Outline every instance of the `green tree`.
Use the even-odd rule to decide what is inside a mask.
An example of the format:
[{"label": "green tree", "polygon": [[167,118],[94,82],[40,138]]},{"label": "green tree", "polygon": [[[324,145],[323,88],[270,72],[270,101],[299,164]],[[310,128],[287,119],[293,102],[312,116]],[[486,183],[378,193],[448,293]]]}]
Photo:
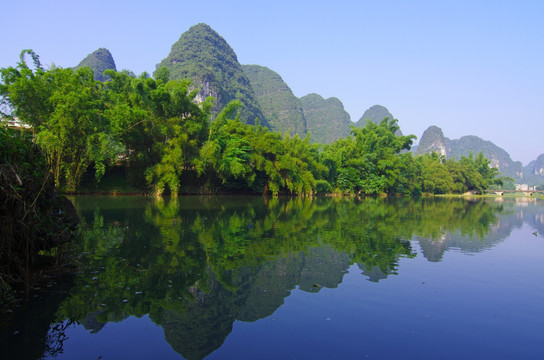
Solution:
[{"label": "green tree", "polygon": [[207,179],[207,185],[212,191],[221,186],[227,189],[236,190],[242,190],[251,187],[256,176],[250,162],[251,155],[253,151],[248,140],[248,131],[252,128],[243,124],[239,118],[239,112],[241,105],[240,101],[234,100],[229,103],[218,115],[210,127],[209,137],[200,150],[200,156],[196,164],[197,171],[200,175],[204,175]]},{"label": "green tree", "polygon": [[482,152],[478,156],[479,159],[477,163],[471,151],[468,157],[462,157],[458,162],[453,159],[449,159],[446,163],[448,169],[453,179],[454,183],[453,191],[461,193],[468,191],[477,191],[482,192],[488,187],[490,182],[489,175],[496,172],[492,170],[488,171],[482,167],[487,166],[488,168],[489,161],[483,157]]},{"label": "green tree", "polygon": [[443,194],[452,192],[454,185],[452,176],[445,164],[445,158],[434,152],[430,154],[425,154],[418,157],[422,170],[423,191],[427,193],[436,194]]},{"label": "green tree", "polygon": [[239,101],[233,101],[228,104],[218,116],[211,126],[208,140],[201,149],[200,158],[197,169],[201,175],[205,174],[208,179],[208,186],[215,190],[219,185],[228,190],[250,190],[256,192],[277,194],[281,191],[299,195],[304,194],[311,194],[315,189],[315,176],[326,172],[326,168],[319,162],[318,147],[310,144],[308,138],[302,140],[298,137],[283,136],[278,133],[274,133],[263,127],[244,124],[239,120],[238,115],[241,105]]},{"label": "green tree", "polygon": [[[17,66],[1,69],[2,81],[0,92],[2,97],[12,110],[11,115],[17,116],[22,121],[32,126],[36,136],[36,142],[44,151],[54,176],[56,187],[72,191],[76,190],[83,174],[91,164],[94,164],[97,179],[103,176],[105,164],[114,161],[119,153],[123,151],[123,146],[110,136],[108,119],[104,117],[104,106],[105,102],[102,84],[94,80],[92,72],[89,68],[81,68],[76,71],[53,67],[47,71],[42,68],[37,55],[30,50],[24,50],[21,54],[21,59]],[[26,53],[30,55],[34,62],[34,69],[29,68],[25,60]]]},{"label": "green tree", "polygon": [[199,105],[195,101],[196,91],[188,91],[191,84],[189,80],[180,80],[166,81],[168,70],[162,69],[155,80],[144,73],[137,77],[129,72],[121,72],[105,71],[112,78],[106,85],[109,100],[108,115],[111,120],[111,128],[116,137],[120,138],[127,148],[125,164],[128,169],[129,179],[136,186],[150,185],[156,195],[161,195],[167,189],[176,196],[182,184],[184,170],[193,170],[201,148],[208,135],[209,115],[212,99],[208,99]]},{"label": "green tree", "polygon": [[410,155],[400,157],[401,151],[409,149],[415,136],[400,136],[396,135],[398,128],[397,121],[385,119],[378,125],[368,120],[366,127],[360,129],[352,127],[351,137],[338,140],[325,148],[323,159],[324,164],[331,170],[327,180],[334,182],[341,191],[371,195],[376,195],[380,193],[389,193],[403,191],[408,183],[403,178],[402,170],[405,166],[403,159]]}]

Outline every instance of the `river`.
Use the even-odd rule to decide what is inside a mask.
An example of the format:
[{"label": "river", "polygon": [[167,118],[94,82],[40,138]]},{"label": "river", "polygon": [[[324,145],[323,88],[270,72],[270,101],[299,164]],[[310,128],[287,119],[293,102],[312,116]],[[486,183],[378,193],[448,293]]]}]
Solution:
[{"label": "river", "polygon": [[2,314],[0,342],[5,359],[403,359],[544,359],[544,280],[544,200],[529,198],[464,199],[342,198],[183,197],[160,201],[146,197],[79,196],[71,198],[81,219],[81,237],[73,244],[80,255],[78,274],[56,278],[32,294],[29,300],[13,313]]}]

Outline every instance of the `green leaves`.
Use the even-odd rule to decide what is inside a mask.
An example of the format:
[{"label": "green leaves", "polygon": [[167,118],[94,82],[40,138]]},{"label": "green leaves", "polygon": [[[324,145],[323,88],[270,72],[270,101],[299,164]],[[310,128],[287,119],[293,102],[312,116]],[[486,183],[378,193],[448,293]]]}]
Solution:
[{"label": "green leaves", "polygon": [[[167,184],[173,193],[178,192],[181,170],[190,167],[207,135],[210,101],[205,101],[201,108],[193,102],[195,93],[189,93],[190,81],[176,81],[164,82],[164,76],[159,82],[144,74],[137,78],[130,72],[105,71],[111,80],[105,84],[94,80],[92,70],[86,66],[74,71],[70,69],[52,68],[46,71],[42,69],[37,56],[30,51],[23,51],[21,61],[16,68],[1,69],[2,83],[0,94],[4,100],[21,120],[33,126],[38,143],[45,152],[58,188],[74,191],[78,188],[81,178],[92,164],[97,182],[105,173],[106,167],[112,165],[120,158],[139,175],[134,177],[136,182],[146,168],[148,181],[163,189]],[[35,70],[30,69],[24,60],[25,53],[30,53],[35,62]]]},{"label": "green leaves", "polygon": [[314,193],[315,183],[314,173],[323,172],[324,166],[318,163],[317,147],[309,145],[309,139],[302,140],[297,136],[292,138],[268,131],[263,127],[244,124],[238,119],[240,101],[233,101],[226,106],[211,125],[209,138],[202,148],[196,167],[201,176],[206,176],[208,189],[214,189],[223,188],[228,190],[249,191],[277,194],[281,191],[299,195]]},{"label": "green leaves", "polygon": [[404,162],[401,161],[401,151],[409,149],[415,136],[411,135],[407,136],[396,135],[398,129],[397,121],[385,119],[378,125],[368,120],[366,127],[359,129],[352,125],[351,136],[345,139],[341,139],[326,147],[323,156],[324,163],[333,165],[328,168],[334,169],[334,173],[328,175],[330,180],[335,181],[339,189],[344,192],[357,193],[368,195],[376,195],[383,193],[405,192],[405,180],[403,176]]},{"label": "green leaves", "polygon": [[[36,136],[36,141],[45,154],[57,187],[69,191],[76,191],[84,174],[93,170],[97,182],[106,174],[108,166],[123,165],[130,186],[151,189],[158,195],[168,192],[175,195],[182,191],[214,192],[221,191],[305,195],[314,194],[319,183],[319,192],[331,191],[364,195],[406,194],[464,192],[468,190],[483,190],[500,181],[498,172],[482,154],[445,161],[433,154],[415,158],[408,152],[415,136],[402,136],[396,120],[384,119],[379,125],[369,120],[364,128],[351,127],[351,135],[324,146],[310,143],[309,135],[303,139],[272,132],[262,126],[245,124],[239,120],[247,108],[243,90],[219,112],[214,122],[209,123],[214,100],[211,96],[197,105],[199,93],[188,80],[169,80],[169,73],[180,69],[162,67],[157,70],[155,80],[146,73],[137,76],[128,71],[104,71],[110,80],[105,83],[95,81],[91,70],[87,66],[77,70],[56,68],[45,70],[40,65],[38,56],[30,51],[23,51],[21,62],[15,67],[1,69],[0,96],[2,109],[11,109],[10,114],[31,125]],[[204,26],[197,26],[194,31],[202,35],[211,31]],[[24,60],[26,53],[31,56],[35,64],[31,69]],[[192,49],[194,45],[190,40],[186,45]]]},{"label": "green leaves", "polygon": [[90,161],[95,162],[95,175],[97,182],[105,175],[106,166],[114,165],[120,154],[124,153],[126,149],[124,145],[111,135],[106,133],[97,133],[87,138],[87,145]]},{"label": "green leaves", "polygon": [[[22,121],[32,125],[37,138],[37,142],[45,152],[54,176],[56,188],[64,188],[68,191],[75,191],[83,174],[91,162],[89,148],[90,138],[103,129],[105,125],[102,119],[103,102],[101,84],[93,80],[92,71],[87,68],[80,69],[76,72],[70,69],[53,68],[45,72],[38,63],[32,71],[22,59],[17,68],[2,69],[3,80],[4,84],[2,88],[3,94],[8,99],[15,113]],[[27,52],[23,51],[22,56]]]}]

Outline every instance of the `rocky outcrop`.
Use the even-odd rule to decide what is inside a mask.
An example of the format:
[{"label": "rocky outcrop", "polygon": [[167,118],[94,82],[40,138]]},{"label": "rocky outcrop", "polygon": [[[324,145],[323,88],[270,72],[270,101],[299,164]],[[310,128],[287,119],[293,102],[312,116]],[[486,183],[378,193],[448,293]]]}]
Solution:
[{"label": "rocky outcrop", "polygon": [[491,163],[490,166],[497,168],[501,174],[519,180],[524,178],[522,162],[514,162],[506,151],[490,141],[484,140],[476,136],[468,135],[456,140],[451,140],[451,151],[448,155],[448,158],[451,157],[458,159],[464,156],[468,156],[471,151],[474,155],[482,151],[484,155]]},{"label": "rocky outcrop", "polygon": [[537,157],[537,159],[533,161],[526,167],[526,171],[529,173],[527,174],[544,176],[544,154],[542,154]]},{"label": "rocky outcrop", "polygon": [[416,154],[420,154],[436,152],[440,155],[447,157],[451,152],[450,143],[449,139],[445,138],[442,131],[439,127],[435,126],[431,126],[425,130],[422,136],[416,151]]}]

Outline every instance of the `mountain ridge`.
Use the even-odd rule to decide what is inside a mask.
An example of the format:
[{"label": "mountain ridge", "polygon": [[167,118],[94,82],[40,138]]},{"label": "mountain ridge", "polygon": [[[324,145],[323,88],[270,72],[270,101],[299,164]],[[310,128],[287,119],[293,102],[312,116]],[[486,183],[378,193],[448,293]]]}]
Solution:
[{"label": "mountain ridge", "polygon": [[310,141],[316,143],[329,144],[333,141],[349,135],[351,125],[354,125],[350,118],[350,115],[346,112],[342,103],[338,98],[332,97],[325,99],[320,95],[315,93],[311,93],[300,98],[310,137]]},{"label": "mountain ridge", "polygon": [[[200,88],[198,99],[202,100],[210,95],[216,97],[215,114],[230,100],[237,99],[242,101],[241,119],[252,124],[257,117],[262,125],[268,126],[272,130],[284,133],[289,131],[290,135],[298,134],[303,138],[309,131],[312,142],[321,142],[325,144],[349,135],[351,124],[362,128],[366,123],[366,118],[378,123],[386,117],[394,118],[387,108],[381,105],[374,105],[367,109],[357,122],[353,122],[339,99],[335,97],[325,99],[320,95],[312,93],[297,99],[279,74],[262,65],[241,65],[238,61],[237,55],[227,41],[206,24],[201,23],[192,26],[174,43],[168,56],[157,64],[157,68],[164,66],[169,67],[171,79],[190,78],[193,82],[195,88]],[[513,161],[507,152],[490,141],[485,140],[475,135],[468,135],[452,140],[442,135],[442,140],[435,144],[435,150],[447,157],[467,156],[470,151],[477,152],[483,151],[493,164],[499,167],[502,173],[521,181],[544,182],[544,157],[541,155],[524,167],[521,162]],[[116,69],[111,53],[106,48],[100,48],[82,60],[78,66],[90,66],[93,70],[95,78],[104,71],[85,62],[89,58],[103,58],[94,53],[107,52],[111,58],[110,68]],[[248,73],[252,67],[258,67],[259,76],[269,77],[271,81],[258,84]],[[433,145],[425,145],[425,131],[418,146],[414,146],[414,153],[423,153],[425,149],[429,150]],[[275,100],[265,99],[275,92],[278,96]]]},{"label": "mountain ridge", "polygon": [[242,65],[242,68],[248,77],[253,88],[258,102],[264,115],[266,120],[272,131],[277,131],[282,133],[289,132],[291,136],[298,134],[303,138],[307,132],[307,124],[304,115],[300,99],[295,96],[289,87],[284,81],[279,74],[264,66],[258,65]]},{"label": "mountain ridge", "polygon": [[527,183],[530,185],[536,185],[544,182],[544,154],[540,155],[537,160],[532,161],[528,166],[524,167],[520,161],[514,161],[508,152],[491,141],[483,139],[475,135],[465,135],[458,139],[450,139],[444,136],[442,129],[437,126],[433,125],[424,131],[419,143],[412,151],[416,154],[421,154],[433,152],[443,155],[446,159],[453,158],[458,159],[464,156],[469,156],[470,152],[474,154],[482,152],[491,163],[490,165],[497,168],[503,176],[507,176],[512,178],[517,182]]}]

